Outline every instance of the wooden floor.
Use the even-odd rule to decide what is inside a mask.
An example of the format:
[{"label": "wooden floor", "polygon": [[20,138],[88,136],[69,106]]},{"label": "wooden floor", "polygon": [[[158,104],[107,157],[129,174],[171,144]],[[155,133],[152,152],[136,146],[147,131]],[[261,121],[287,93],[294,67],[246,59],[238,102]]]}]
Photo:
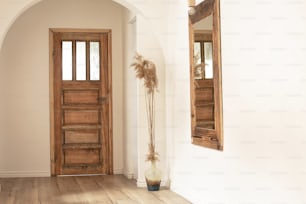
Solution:
[{"label": "wooden floor", "polygon": [[149,192],[144,188],[137,188],[135,182],[131,181],[120,175],[115,175],[113,176],[68,177],[33,178],[0,178],[1,189],[0,196],[0,204],[45,204],[49,203],[56,204],[107,204],[190,204],[190,203],[178,195],[170,191],[165,189],[155,192]]}]

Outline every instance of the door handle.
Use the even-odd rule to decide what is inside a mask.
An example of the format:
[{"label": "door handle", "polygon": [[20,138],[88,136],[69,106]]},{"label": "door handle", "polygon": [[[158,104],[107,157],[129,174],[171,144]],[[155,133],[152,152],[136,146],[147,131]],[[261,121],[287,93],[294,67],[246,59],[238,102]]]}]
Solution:
[{"label": "door handle", "polygon": [[107,99],[107,97],[98,97],[98,103],[101,104],[105,103]]}]

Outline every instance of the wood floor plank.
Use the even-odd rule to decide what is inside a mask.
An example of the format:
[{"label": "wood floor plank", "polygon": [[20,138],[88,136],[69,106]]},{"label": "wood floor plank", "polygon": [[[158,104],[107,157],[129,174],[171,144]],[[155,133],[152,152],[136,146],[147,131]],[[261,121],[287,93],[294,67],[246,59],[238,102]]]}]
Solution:
[{"label": "wood floor plank", "polygon": [[56,179],[57,178],[51,177],[47,178],[37,178],[38,197],[39,201],[43,204],[60,203],[60,198],[59,200],[60,194],[57,184]]},{"label": "wood floor plank", "polygon": [[139,204],[139,203],[133,200],[127,195],[122,191],[122,186],[118,185],[119,184],[115,181],[118,176],[106,176],[108,177],[103,177],[103,179],[100,179],[96,180],[97,184],[104,190],[110,199],[112,203],[116,204],[119,202],[132,202],[132,200],[135,204]]},{"label": "wood floor plank", "polygon": [[147,204],[165,204],[159,198],[155,197],[153,193],[152,192],[148,192],[146,188],[136,188],[136,184],[132,182],[129,180],[123,179],[119,179],[119,177],[117,177],[116,179],[115,177],[116,184],[122,186],[122,191],[132,199],[140,203]]},{"label": "wood floor plank", "polygon": [[56,179],[58,187],[60,193],[59,200],[64,203],[88,203],[83,200],[81,193],[82,192],[80,187],[77,183],[75,177],[57,177]]},{"label": "wood floor plank", "polygon": [[85,200],[89,203],[95,203],[112,204],[111,200],[107,195],[105,191],[101,188],[99,186],[96,181],[97,179],[101,179],[101,177],[99,176],[94,176],[90,177],[76,177],[76,180],[81,189]]},{"label": "wood floor plank", "polygon": [[17,185],[15,186],[16,188],[16,194],[20,195],[16,197],[14,203],[19,204],[29,203],[38,204],[39,202],[37,198],[38,198],[38,195],[37,188],[35,188],[35,181],[34,179],[26,178],[21,178]]},{"label": "wood floor plank", "polygon": [[191,203],[176,194],[166,189],[162,189],[157,192],[150,192],[145,188],[137,188],[135,181],[126,179],[123,175],[113,175],[111,176],[84,176],[35,178],[0,178],[0,182],[2,187],[0,194],[0,204],[80,204],[189,204]]},{"label": "wood floor plank", "polygon": [[17,186],[18,179],[13,180],[9,179],[1,179],[2,188],[0,194],[0,203],[13,204],[15,200],[15,198],[14,196],[10,196],[15,193],[14,192],[16,188],[15,186]]},{"label": "wood floor plank", "polygon": [[160,200],[167,204],[180,203],[187,203],[185,204],[190,203],[187,200],[170,191],[160,190],[161,191],[152,192],[154,196],[155,196]]}]

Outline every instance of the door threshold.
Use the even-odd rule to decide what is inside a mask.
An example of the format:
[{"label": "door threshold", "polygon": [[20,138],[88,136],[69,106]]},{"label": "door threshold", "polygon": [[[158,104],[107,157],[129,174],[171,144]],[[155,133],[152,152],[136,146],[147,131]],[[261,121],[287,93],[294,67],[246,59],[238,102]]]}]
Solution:
[{"label": "door threshold", "polygon": [[78,177],[93,176],[105,176],[108,174],[74,174],[72,175],[57,175],[57,177]]}]

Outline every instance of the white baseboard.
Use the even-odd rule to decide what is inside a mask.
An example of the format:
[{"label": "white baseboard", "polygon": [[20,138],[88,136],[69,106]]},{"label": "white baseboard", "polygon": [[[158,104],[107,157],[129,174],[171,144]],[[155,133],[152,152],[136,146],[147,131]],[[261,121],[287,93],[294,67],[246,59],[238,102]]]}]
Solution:
[{"label": "white baseboard", "polygon": [[3,177],[1,178],[6,178],[23,177],[50,177],[51,175],[50,171],[0,171],[0,178]]},{"label": "white baseboard", "polygon": [[[4,178],[21,177],[50,177],[51,175],[52,174],[48,171],[0,171],[0,179],[1,177]],[[123,170],[121,169],[115,169],[113,173],[116,174],[123,174]]]}]

